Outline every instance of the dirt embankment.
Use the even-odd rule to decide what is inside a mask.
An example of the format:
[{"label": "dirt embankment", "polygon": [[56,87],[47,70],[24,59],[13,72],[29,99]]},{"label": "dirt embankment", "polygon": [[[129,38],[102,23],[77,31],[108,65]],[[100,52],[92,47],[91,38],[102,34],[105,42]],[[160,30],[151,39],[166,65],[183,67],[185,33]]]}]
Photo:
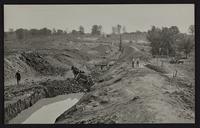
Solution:
[{"label": "dirt embankment", "polygon": [[[24,52],[22,51],[18,53],[13,53],[5,57],[5,87],[4,91],[5,105],[4,107],[5,111],[5,122],[7,122],[14,117],[20,112],[36,103],[39,100],[43,98],[52,97],[59,95],[80,92],[84,92],[88,89],[90,85],[85,84],[76,82],[71,79],[73,75],[70,71],[72,64],[82,70],[87,71],[87,67],[84,67],[84,65],[89,58],[84,54],[80,54],[77,50],[70,50],[64,49],[66,50],[46,50],[28,51]],[[16,85],[15,76],[14,76],[17,70],[21,70],[20,71],[22,78],[19,86]]]},{"label": "dirt embankment", "polygon": [[[151,66],[144,66],[142,60],[140,67],[132,68],[130,63],[129,63],[132,57],[144,57],[136,48],[125,48],[116,64],[108,70],[99,76],[99,82],[92,87],[90,92],[83,97],[77,104],[70,109],[64,112],[61,116],[57,118],[55,123],[78,124],[89,124],[104,123],[108,124],[113,123],[194,123],[194,110],[195,106],[194,99],[194,84],[191,84],[189,80],[184,77],[180,77],[172,78],[172,76],[166,68],[162,68],[152,64]],[[145,57],[143,60],[146,61]]]},{"label": "dirt embankment", "polygon": [[[99,76],[96,80],[97,82],[83,98],[73,107],[65,112],[59,117],[57,119],[55,123],[68,123],[66,124],[82,123],[86,124],[91,123],[174,123],[194,122],[194,84],[190,84],[185,77],[177,78],[172,80],[164,70],[154,66],[146,66],[142,65],[150,58],[146,53],[141,51],[137,47],[124,46],[122,53],[110,54],[109,59],[118,58],[115,64],[101,73],[97,72],[92,75]],[[43,82],[22,84],[20,87],[12,86],[5,87],[5,112],[6,114],[5,121],[12,119],[18,113],[24,109],[32,105],[41,98],[50,97],[62,94],[76,92],[83,92],[86,87],[75,83],[69,79],[65,79],[61,80],[48,80]],[[76,50],[64,50],[65,52],[62,51],[62,55],[53,53],[46,55],[44,54],[34,55],[26,53],[25,55],[21,54],[20,63],[22,65],[21,61],[31,69],[42,76],[62,73],[62,68],[67,69],[72,65],[74,65],[79,68],[83,69],[90,57],[85,56]],[[140,58],[141,62],[140,67],[132,68],[130,63],[132,58]],[[92,49],[91,51],[101,52],[98,47],[97,49]],[[104,53],[99,54],[104,56]],[[15,65],[18,65],[18,60]]]},{"label": "dirt embankment", "polygon": [[144,68],[131,69],[131,67],[125,64],[123,66],[115,68],[116,69],[112,71],[108,71],[108,73],[101,77],[105,77],[101,82],[97,83],[92,87],[91,92],[87,94],[73,107],[65,112],[59,117],[57,118],[56,123],[85,124],[89,124],[104,123],[108,124],[113,123],[179,123],[185,123],[194,122],[194,85],[190,85],[187,81],[183,82],[182,80],[178,78],[172,82],[170,80],[172,79],[165,76],[160,75],[160,73],[144,67]]},{"label": "dirt embankment", "polygon": [[66,75],[70,69],[72,65],[73,65],[87,72],[87,68],[84,66],[88,60],[88,56],[85,54],[75,50],[70,50],[64,49],[66,50],[45,50],[29,51],[25,51],[27,52],[22,51],[18,53],[13,53],[9,55],[5,56],[4,61],[5,59],[4,67],[5,73],[4,71],[5,77],[5,86],[12,85],[16,84],[15,75],[16,71],[19,70],[22,78],[22,82],[26,81],[26,79],[30,81],[30,80],[34,80],[36,78],[53,76],[56,77],[60,76],[62,77]]}]

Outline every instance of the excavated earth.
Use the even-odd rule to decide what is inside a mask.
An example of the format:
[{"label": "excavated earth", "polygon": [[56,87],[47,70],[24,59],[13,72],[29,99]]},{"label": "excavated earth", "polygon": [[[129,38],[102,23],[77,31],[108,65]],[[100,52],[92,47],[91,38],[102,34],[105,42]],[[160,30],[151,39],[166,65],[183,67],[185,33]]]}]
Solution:
[{"label": "excavated earth", "polygon": [[17,115],[19,113],[25,109],[32,106],[34,104],[39,100],[43,98],[47,98],[54,97],[58,95],[62,95],[66,94],[82,92],[86,92],[87,88],[85,84],[80,84],[75,81],[72,79],[68,79],[64,80],[48,80],[44,82],[31,83],[23,85],[17,86],[19,87],[13,86],[9,86],[5,87],[4,97],[5,99],[5,123],[6,123],[11,119]]},{"label": "excavated earth", "polygon": [[[194,123],[195,117],[195,101],[194,96],[195,93],[194,72],[193,68],[191,68],[183,73],[183,68],[178,70],[178,76],[174,78],[172,77],[173,72],[178,65],[171,65],[168,63],[164,63],[164,66],[156,65],[152,60],[146,61],[145,55],[140,59],[145,58],[141,61],[140,66],[133,69],[131,66],[130,59],[131,58],[138,54],[137,50],[136,48],[124,47],[124,50],[118,60],[113,66],[106,70],[103,74],[99,76],[99,80],[95,85],[91,87],[91,92],[85,94],[77,104],[63,113],[60,117],[57,118],[55,123],[78,124],[89,124],[104,123],[108,124],[112,123]],[[184,66],[193,67],[193,63],[191,63],[188,65],[184,64]],[[171,69],[172,70],[168,70],[169,64]],[[186,76],[191,73],[190,77]]]},{"label": "excavated earth", "polygon": [[[142,52],[136,47],[129,45],[124,45],[122,51],[118,53],[118,48],[109,47],[105,45],[99,45],[87,50],[82,47],[86,52],[82,52],[77,50],[55,50],[50,52],[42,51],[38,53],[28,52],[18,54],[14,56],[12,55],[5,58],[6,66],[5,75],[7,82],[5,87],[4,96],[5,102],[4,106],[5,112],[5,122],[7,122],[16,116],[20,112],[36,103],[40,99],[66,94],[82,92],[86,92],[81,99],[72,107],[66,111],[56,119],[55,123],[78,124],[104,123],[108,124],[113,123],[194,123],[195,104],[194,93],[195,95],[194,72],[194,65],[190,64],[183,64],[182,67],[178,65],[171,65],[165,62],[163,67],[155,64],[151,56],[146,52]],[[87,85],[78,83],[71,78],[73,76],[70,72],[70,68],[73,64],[80,69],[92,75],[94,79],[95,83],[92,87]],[[12,73],[16,68],[25,72],[21,75],[33,78],[40,76],[38,80],[23,81],[19,86],[14,85],[12,81],[14,77]],[[140,67],[131,68],[131,58],[140,58]],[[103,60],[104,63],[108,63],[114,60],[113,64],[106,67],[101,71],[97,65]],[[172,76],[174,70],[178,68],[178,76],[174,78]],[[90,88],[90,93],[85,91],[89,88]]]},{"label": "excavated earth", "polygon": [[[70,68],[74,65],[87,73],[88,72],[87,67],[83,66],[88,59],[86,54],[81,55],[80,53],[75,50],[61,50],[63,51],[57,50],[37,50],[37,52],[33,50],[28,51],[22,51],[18,53],[13,53],[9,55],[4,58],[5,62],[5,75],[4,98],[5,101],[4,104],[5,113],[4,118],[6,124],[13,118],[17,116],[17,114],[31,106],[41,99],[44,98],[54,97],[59,95],[82,92],[86,92],[90,85],[79,82],[73,80],[73,75]],[[14,74],[16,70],[20,70],[22,78],[20,85],[17,86]]]},{"label": "excavated earth", "polygon": [[194,122],[194,85],[188,81],[181,78],[175,78],[171,83],[171,77],[159,73],[153,70],[146,68],[131,69],[131,67],[125,64],[125,67],[117,67],[112,73],[111,71],[104,76],[103,77],[100,83],[96,83],[92,88],[92,91],[84,96],[77,104],[57,118],[56,123],[66,123],[72,124],[76,123],[80,124],[101,123],[189,123]]}]

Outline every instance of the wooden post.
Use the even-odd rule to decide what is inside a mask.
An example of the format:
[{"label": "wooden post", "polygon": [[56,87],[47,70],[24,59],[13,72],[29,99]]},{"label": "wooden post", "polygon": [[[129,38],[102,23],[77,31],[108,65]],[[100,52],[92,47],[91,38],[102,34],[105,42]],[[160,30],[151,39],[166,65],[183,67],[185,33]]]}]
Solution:
[{"label": "wooden post", "polygon": [[157,57],[157,67],[159,65],[158,62],[158,54]]},{"label": "wooden post", "polygon": [[177,75],[177,70],[175,70],[175,78]]},{"label": "wooden post", "polygon": [[122,44],[121,37],[121,33],[120,35],[120,42],[119,47],[119,51],[122,51]]},{"label": "wooden post", "polygon": [[164,61],[162,59],[161,61],[161,67],[163,67],[163,65]]}]

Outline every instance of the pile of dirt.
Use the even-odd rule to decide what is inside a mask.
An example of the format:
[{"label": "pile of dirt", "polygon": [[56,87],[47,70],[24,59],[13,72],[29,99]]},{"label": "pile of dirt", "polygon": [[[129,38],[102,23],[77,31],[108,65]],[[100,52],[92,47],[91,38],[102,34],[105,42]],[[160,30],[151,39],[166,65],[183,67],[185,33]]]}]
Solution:
[{"label": "pile of dirt", "polygon": [[4,77],[5,83],[6,83],[11,80],[14,79],[15,79],[15,72],[16,74],[17,70],[21,70],[19,71],[24,73],[20,74],[23,76],[21,77],[30,77],[35,75],[36,73],[36,72],[33,68],[28,65],[27,64],[26,62],[20,59],[20,54],[12,54],[14,55],[10,55],[4,58]]},{"label": "pile of dirt", "polygon": [[30,53],[22,53],[20,59],[22,60],[28,65],[36,71],[43,75],[64,75],[64,74],[67,70],[63,68],[54,67],[53,65],[52,65],[47,61],[43,58],[44,57],[38,54],[40,53],[34,52],[36,53],[32,52]]},{"label": "pile of dirt", "polygon": [[4,61],[5,61],[4,65],[5,75],[5,82],[6,86],[15,83],[15,74],[19,69],[21,76],[23,82],[26,79],[33,79],[37,77],[60,76],[65,76],[67,72],[71,69],[71,66],[75,66],[85,71],[85,72],[89,72],[86,66],[85,67],[87,61],[89,61],[89,56],[83,52],[74,49],[70,50],[66,49],[62,50],[51,49],[53,50],[45,49],[41,49],[43,50],[36,50],[38,51],[33,50],[27,51],[21,51],[16,53],[8,54],[4,57]]},{"label": "pile of dirt", "polygon": [[107,52],[111,50],[111,46],[109,45],[105,45],[102,44],[98,45],[98,46],[91,49],[92,50],[97,51],[99,55],[103,56],[106,55]]},{"label": "pile of dirt", "polygon": [[145,66],[157,72],[166,74],[167,73],[169,72],[163,67],[150,64],[146,64]]},{"label": "pile of dirt", "polygon": [[125,61],[129,61],[130,62],[133,58],[136,59],[138,58],[142,61],[149,61],[151,57],[150,54],[145,54],[147,53],[142,52],[138,49],[134,47],[135,48],[128,46],[124,45],[122,51],[122,53],[119,58],[119,61],[123,61],[121,62]]}]

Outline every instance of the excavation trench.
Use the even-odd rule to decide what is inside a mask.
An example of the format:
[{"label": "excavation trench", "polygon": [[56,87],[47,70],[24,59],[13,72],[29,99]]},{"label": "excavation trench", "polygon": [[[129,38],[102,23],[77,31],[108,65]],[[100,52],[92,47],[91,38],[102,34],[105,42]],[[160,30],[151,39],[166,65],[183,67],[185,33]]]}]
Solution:
[{"label": "excavation trench", "polygon": [[61,95],[51,98],[45,98],[40,100],[31,107],[28,107],[30,108],[24,110],[16,116],[16,117],[9,121],[9,124],[46,124],[50,124],[55,123],[56,118],[62,114],[62,113],[70,108],[78,102],[79,100],[83,95],[83,93],[72,93],[74,94]]},{"label": "excavation trench", "polygon": [[[69,79],[66,80],[57,80],[42,82],[36,85],[21,85],[20,87],[12,86],[5,89],[5,95],[4,93],[5,102],[4,106],[5,112],[4,117],[5,115],[4,122],[7,123],[54,123],[54,117],[55,119],[66,110],[75,104],[81,97],[88,87],[88,85],[83,84],[79,84]],[[39,121],[37,117],[41,116],[41,115],[45,110],[45,115],[43,116],[49,119],[41,118]],[[47,115],[49,114],[54,114],[52,115]]]}]

